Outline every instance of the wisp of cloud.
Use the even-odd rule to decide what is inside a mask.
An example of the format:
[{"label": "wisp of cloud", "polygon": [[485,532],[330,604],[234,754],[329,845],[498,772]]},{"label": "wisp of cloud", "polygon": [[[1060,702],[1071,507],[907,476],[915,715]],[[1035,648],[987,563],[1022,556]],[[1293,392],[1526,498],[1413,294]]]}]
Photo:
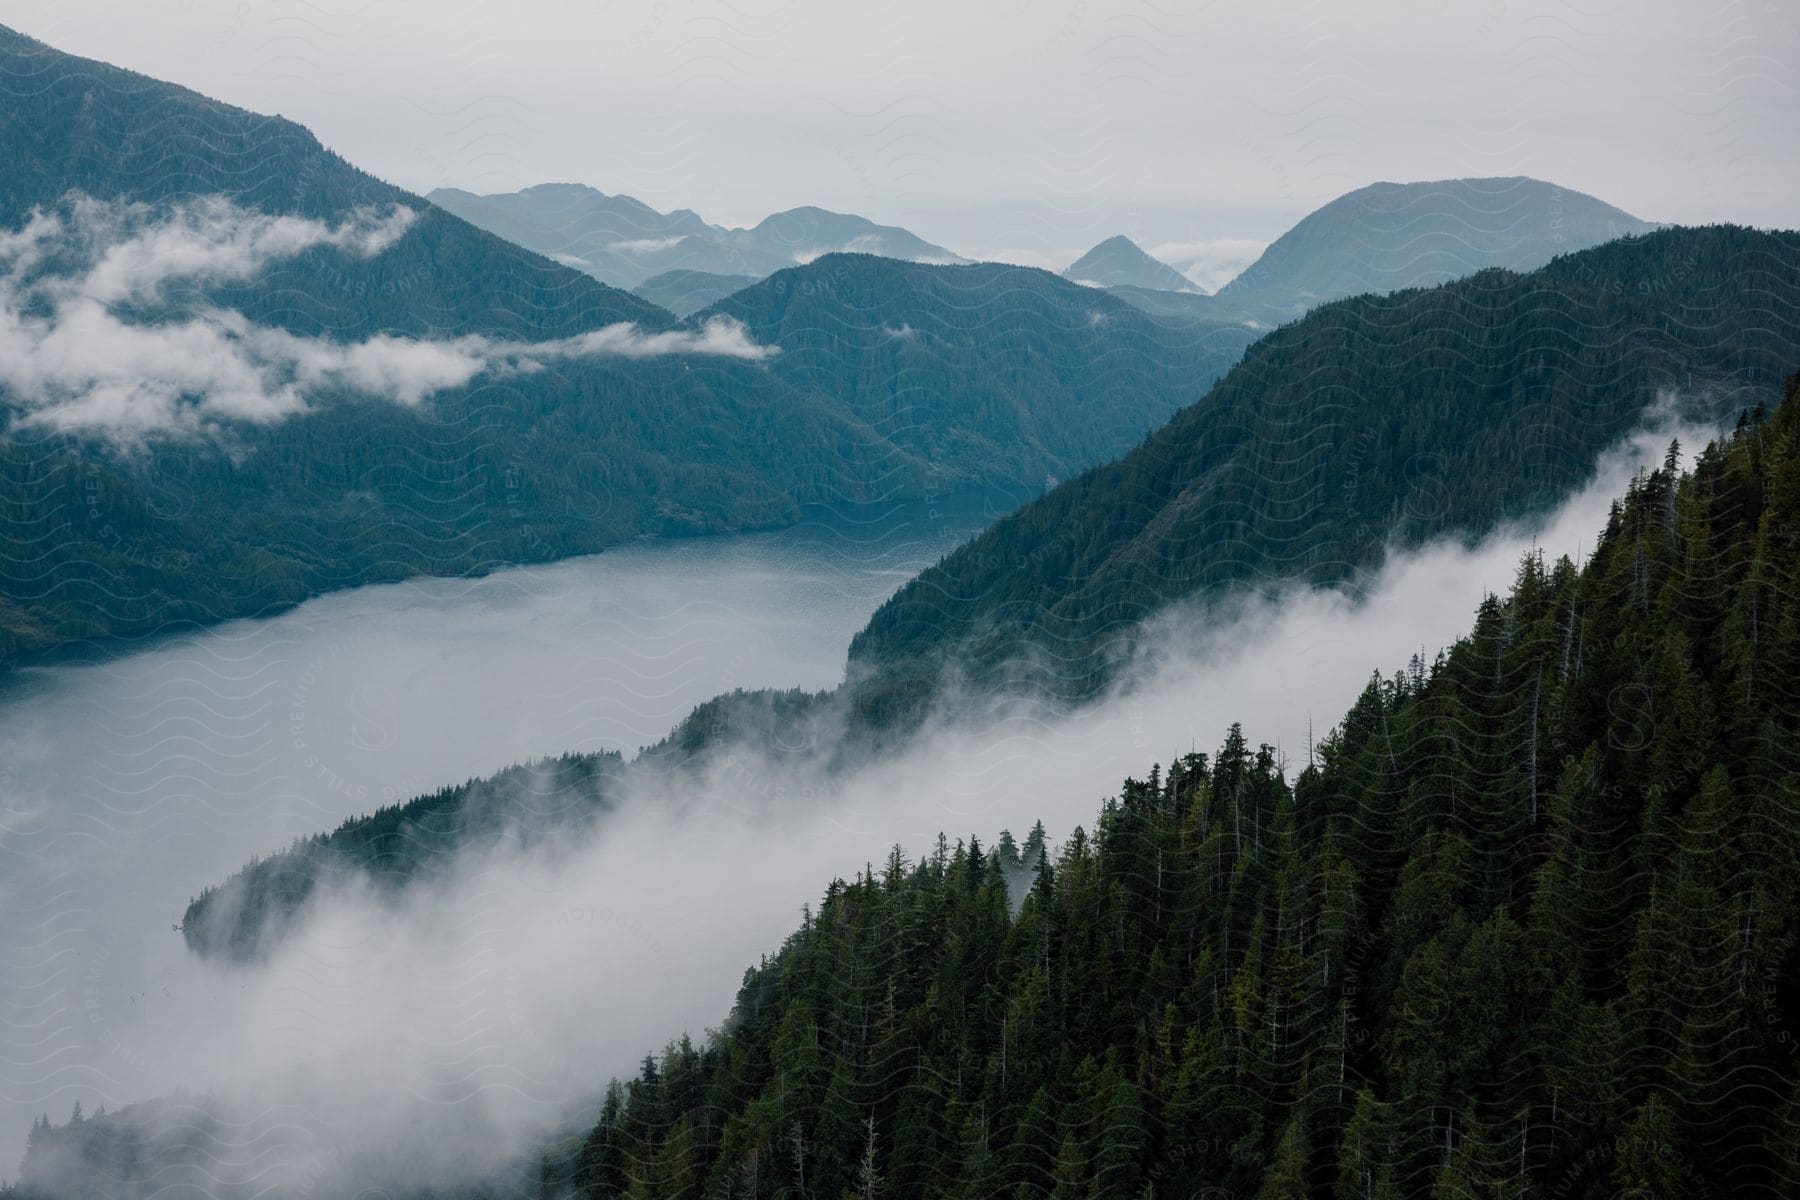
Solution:
[{"label": "wisp of cloud", "polygon": [[72,195],[57,211],[36,211],[19,230],[0,232],[0,403],[13,410],[19,423],[133,446],[155,436],[196,436],[233,424],[266,425],[309,412],[328,395],[351,394],[411,407],[488,371],[529,373],[551,360],[701,355],[762,361],[779,348],[757,344],[736,321],[717,317],[700,328],[645,332],[629,321],[547,342],[517,342],[472,335],[451,339],[421,339],[384,334],[346,343],[261,325],[230,309],[172,300],[172,286],[254,281],[270,264],[323,248],[365,259],[381,254],[404,237],[420,216],[412,207],[358,208],[337,223],[264,213],[216,196],[166,207]]}]

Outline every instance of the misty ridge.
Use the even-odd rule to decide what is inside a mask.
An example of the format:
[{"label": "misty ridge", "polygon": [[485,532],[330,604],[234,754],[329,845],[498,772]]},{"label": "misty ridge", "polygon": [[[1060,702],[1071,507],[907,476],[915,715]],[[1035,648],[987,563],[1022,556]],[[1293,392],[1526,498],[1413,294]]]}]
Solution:
[{"label": "misty ridge", "polygon": [[[1604,453],[1582,490],[1545,515],[1504,524],[1480,539],[1457,535],[1417,547],[1390,540],[1382,554],[1343,585],[1319,589],[1300,579],[1244,587],[1156,608],[1117,648],[1118,664],[1100,693],[1074,698],[1052,685],[1065,667],[1027,645],[1001,681],[946,678],[904,725],[870,720],[853,682],[825,691],[732,691],[702,703],[662,740],[629,757],[616,753],[541,758],[380,811],[258,861],[190,905],[182,931],[194,952],[230,962],[257,963],[308,923],[310,908],[346,888],[366,900],[401,899],[420,885],[435,889],[428,909],[439,912],[444,881],[469,870],[470,855],[523,853],[559,861],[623,814],[640,808],[704,822],[722,818],[750,829],[814,808],[852,827],[865,806],[847,801],[865,776],[896,780],[893,798],[871,807],[904,806],[908,791],[943,792],[965,769],[916,785],[907,762],[1002,753],[993,767],[967,770],[975,780],[1020,769],[1055,780],[1067,764],[1024,762],[1035,751],[1066,745],[1090,720],[1115,728],[1106,714],[1164,705],[1163,693],[1184,694],[1214,671],[1249,671],[1245,650],[1312,624],[1331,627],[1376,619],[1425,628],[1432,596],[1448,593],[1451,572],[1477,570],[1491,592],[1526,546],[1551,542],[1575,558],[1603,523],[1604,508],[1637,470],[1659,462],[1669,444],[1703,445],[1715,435],[1675,393],[1663,393],[1632,436]],[[1257,668],[1266,680],[1290,680],[1261,713],[1270,725],[1283,725],[1284,764],[1299,756],[1306,741],[1295,712],[1312,709],[1303,681],[1321,677],[1262,661]],[[1440,643],[1408,648],[1427,660],[1461,629],[1462,608],[1434,615],[1446,631]],[[1102,774],[1090,786],[1101,795],[1112,781]],[[1154,751],[1134,735],[1132,751]]]},{"label": "misty ridge", "polygon": [[[1190,15],[1123,2],[1057,13],[693,10],[444,12],[396,42],[390,13],[104,12],[104,0],[25,1],[24,32],[0,28],[0,1198],[824,1200],[1236,1196],[1273,1200],[1690,1200],[1800,1188],[1800,824],[1800,240],[1784,208],[1791,24],[1774,10],[1620,19],[1614,13],[1310,14],[1302,41],[1249,9]],[[113,63],[152,63],[238,105]]]},{"label": "misty ridge", "polygon": [[[306,412],[311,398],[340,391],[409,406],[489,371],[530,374],[556,359],[591,356],[720,355],[756,360],[773,356],[780,348],[753,344],[736,323],[720,317],[693,331],[645,332],[626,321],[574,337],[535,343],[508,343],[476,335],[437,341],[379,335],[351,344],[302,338],[205,304],[204,296],[221,283],[253,281],[269,264],[326,247],[370,259],[403,238],[418,212],[398,205],[383,214],[361,208],[337,226],[291,217],[270,217],[216,196],[154,216],[146,205],[119,205],[71,194],[57,209],[41,211],[0,246],[0,341],[6,364],[0,381],[23,410],[20,422],[139,447],[152,437],[220,432],[221,426],[267,424]],[[171,293],[178,289],[199,299],[191,313]]]}]

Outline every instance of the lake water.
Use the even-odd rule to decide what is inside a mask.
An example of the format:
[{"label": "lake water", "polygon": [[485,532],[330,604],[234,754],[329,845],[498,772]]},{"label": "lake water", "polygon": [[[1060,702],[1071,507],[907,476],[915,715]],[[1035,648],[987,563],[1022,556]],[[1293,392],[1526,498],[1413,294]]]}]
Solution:
[{"label": "lake water", "polygon": [[13,1175],[31,1117],[142,1099],[183,1078],[173,1032],[198,983],[173,926],[192,894],[245,861],[361,813],[528,758],[566,750],[635,749],[660,739],[698,702],[735,687],[828,687],[840,679],[848,640],[895,588],[1011,507],[1012,497],[979,495],[822,519],[774,533],[631,545],[602,555],[468,579],[427,579],[327,595],[272,619],[235,622],[97,661],[28,668],[0,689],[0,1099],[0,1179]]}]

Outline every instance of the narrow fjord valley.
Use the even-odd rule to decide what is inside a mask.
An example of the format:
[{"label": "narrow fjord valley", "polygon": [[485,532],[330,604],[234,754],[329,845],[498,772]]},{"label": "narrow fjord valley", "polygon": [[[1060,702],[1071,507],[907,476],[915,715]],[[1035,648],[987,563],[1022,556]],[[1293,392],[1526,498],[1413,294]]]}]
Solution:
[{"label": "narrow fjord valley", "polygon": [[[1245,81],[1208,39],[1279,44],[1251,10],[1190,17],[1109,4],[1098,27],[1006,17],[1025,89],[1043,61],[1096,83],[1100,141],[976,99],[980,78],[902,66],[961,61],[976,14],[920,9],[928,49],[876,16],[518,11],[496,26],[452,3],[442,31],[493,45],[467,81],[438,33],[319,10],[304,22],[195,2],[142,26],[143,55],[43,13],[0,37],[0,965],[0,1194],[31,1200],[191,1197],[1180,1197],[1776,1197],[1800,1188],[1800,778],[1794,761],[1800,508],[1800,253],[1773,152],[1702,159],[1767,143],[1766,71],[1707,85],[1733,97],[1731,140],[1688,120],[1570,158],[1563,111],[1642,82],[1633,52],[1569,71],[1570,96],[1521,99],[1523,149],[1456,155],[1435,138],[1457,108],[1422,78],[1355,168],[1311,152],[1337,135],[1268,125],[1283,79],[1354,80],[1324,58]],[[1225,188],[1138,144],[1206,62],[1254,99],[1239,131],[1208,135]],[[1386,36],[1516,72],[1490,25],[1541,40],[1540,15],[1496,13],[1453,35],[1366,12]],[[197,45],[265,47],[273,73],[223,76]],[[1790,36],[1777,17],[1738,15],[1713,50]],[[1626,168],[1625,144],[1686,147],[1654,183]],[[888,41],[918,52],[856,80],[837,67]],[[982,109],[954,135],[911,103]],[[1675,21],[1634,35],[1688,54]],[[1042,195],[1017,193],[1043,152]],[[607,71],[561,60],[579,42]]]},{"label": "narrow fjord valley", "polygon": [[[0,215],[6,227],[7,392],[20,411],[3,452],[11,553],[0,652],[7,659],[87,641],[269,613],[330,589],[424,574],[462,574],[598,551],[634,538],[791,526],[808,505],[919,500],[979,487],[1033,488],[1122,452],[1220,376],[1251,338],[1240,326],[1165,322],[1042,273],[1000,265],[929,267],[860,255],[829,255],[762,281],[752,293],[683,318],[490,235],[341,161],[301,128],[51,49],[7,30],[0,47],[21,99],[0,117],[9,162]],[[91,322],[112,338],[103,353],[83,353]]]}]

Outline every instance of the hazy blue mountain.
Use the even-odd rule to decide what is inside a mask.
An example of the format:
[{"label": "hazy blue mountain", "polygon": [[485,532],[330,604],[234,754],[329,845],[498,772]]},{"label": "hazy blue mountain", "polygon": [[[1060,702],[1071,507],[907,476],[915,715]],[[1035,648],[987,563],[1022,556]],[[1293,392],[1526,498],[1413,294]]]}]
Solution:
[{"label": "hazy blue mountain", "polygon": [[1223,309],[1212,296],[1192,291],[1174,291],[1129,285],[1107,287],[1109,293],[1146,312],[1163,318],[1210,322],[1229,321],[1228,310]]},{"label": "hazy blue mountain", "polygon": [[629,196],[607,194],[580,184],[550,183],[527,188],[519,192],[480,196],[459,189],[439,188],[429,194],[428,199],[480,227],[618,287],[631,287],[648,277],[642,258],[652,247],[665,249],[690,236],[708,240],[716,231],[688,209],[665,214]]},{"label": "hazy blue mountain", "polygon": [[832,252],[856,252],[921,262],[956,263],[963,259],[900,228],[880,225],[861,217],[808,206],[774,214],[748,229],[710,225],[688,209],[664,214],[630,196],[612,195],[578,184],[545,184],[513,193],[479,196],[456,189],[437,189],[428,198],[479,226],[619,287],[635,288],[658,275],[674,272],[760,277]]},{"label": "hazy blue mountain", "polygon": [[1408,183],[1377,183],[1349,193],[1313,212],[1274,242],[1255,263],[1217,292],[1218,315],[1245,314],[1276,323],[1331,300],[1367,292],[1381,293],[1442,283],[1493,266],[1529,272],[1554,258],[1627,235],[1650,232],[1655,226],[1584,193],[1531,178],[1507,177]]},{"label": "hazy blue mountain", "polygon": [[1099,243],[1061,273],[1063,277],[1077,283],[1106,287],[1128,287],[1180,293],[1196,293],[1202,291],[1172,267],[1152,257],[1127,237],[1118,235]]},{"label": "hazy blue mountain", "polygon": [[827,253],[840,252],[859,253],[941,265],[963,263],[964,259],[901,228],[877,224],[865,218],[808,206],[773,214],[749,230],[729,230],[725,239],[732,245],[746,247],[802,263]]},{"label": "hazy blue mountain", "polygon": [[750,275],[717,274],[690,270],[670,270],[646,280],[632,289],[635,294],[685,318],[758,281],[759,277]]}]

